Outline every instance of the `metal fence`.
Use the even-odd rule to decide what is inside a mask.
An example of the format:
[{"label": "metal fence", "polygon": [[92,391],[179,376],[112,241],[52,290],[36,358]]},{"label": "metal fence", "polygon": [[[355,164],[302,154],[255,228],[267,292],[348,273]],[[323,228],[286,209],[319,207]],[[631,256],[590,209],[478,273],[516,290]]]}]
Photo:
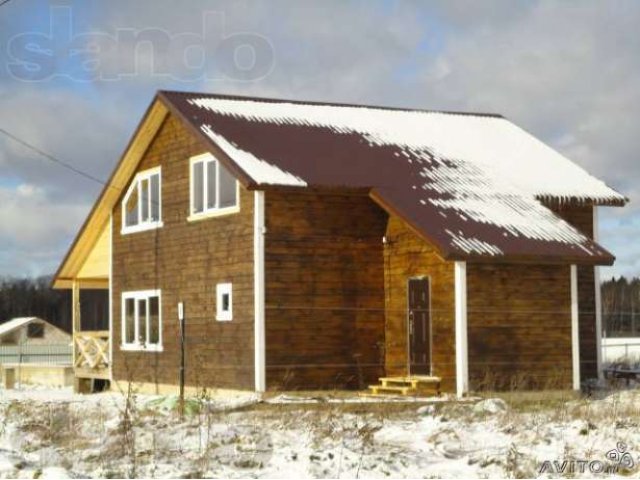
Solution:
[{"label": "metal fence", "polygon": [[0,364],[16,363],[15,364],[33,363],[53,365],[72,365],[72,344],[51,344],[49,345],[0,345]]},{"label": "metal fence", "polygon": [[611,363],[619,361],[625,361],[634,363],[640,361],[640,337],[631,337],[629,338],[603,338],[602,343],[603,359],[605,363]]}]

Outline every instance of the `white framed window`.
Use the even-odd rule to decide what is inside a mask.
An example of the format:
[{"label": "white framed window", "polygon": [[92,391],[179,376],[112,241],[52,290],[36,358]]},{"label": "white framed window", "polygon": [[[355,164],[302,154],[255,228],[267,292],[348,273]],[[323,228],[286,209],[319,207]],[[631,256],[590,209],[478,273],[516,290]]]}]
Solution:
[{"label": "white framed window", "polygon": [[207,153],[190,158],[190,213],[189,220],[196,220],[209,217],[235,213],[239,211],[239,183],[231,173],[211,154]]},{"label": "white framed window", "polygon": [[147,290],[143,291],[123,292],[122,297],[122,338],[121,349],[126,350],[162,351],[162,327],[161,290]]},{"label": "white framed window", "polygon": [[151,169],[140,172],[136,175],[125,195],[122,202],[122,233],[125,234],[158,228],[162,227],[161,214],[161,167]]},{"label": "white framed window", "polygon": [[232,285],[231,283],[221,283],[216,285],[216,320],[221,321],[231,321],[233,318],[233,308]]}]

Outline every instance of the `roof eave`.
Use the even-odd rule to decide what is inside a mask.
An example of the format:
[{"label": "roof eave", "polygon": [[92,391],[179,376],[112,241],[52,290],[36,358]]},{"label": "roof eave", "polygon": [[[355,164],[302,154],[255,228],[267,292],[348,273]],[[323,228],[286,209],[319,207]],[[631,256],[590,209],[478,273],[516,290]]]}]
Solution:
[{"label": "roof eave", "polygon": [[536,199],[544,203],[551,203],[560,205],[565,204],[574,204],[585,206],[590,206],[595,207],[599,206],[616,207],[624,207],[631,201],[626,197],[620,194],[616,196],[606,197],[595,197],[591,198],[587,197],[569,196],[562,196],[541,194],[536,196]]},{"label": "roof eave", "polygon": [[615,258],[612,254],[600,255],[559,255],[541,254],[493,255],[467,254],[463,252],[453,252],[445,257],[446,261],[463,261],[471,263],[512,263],[525,264],[570,265],[603,266],[612,266],[615,262]]}]

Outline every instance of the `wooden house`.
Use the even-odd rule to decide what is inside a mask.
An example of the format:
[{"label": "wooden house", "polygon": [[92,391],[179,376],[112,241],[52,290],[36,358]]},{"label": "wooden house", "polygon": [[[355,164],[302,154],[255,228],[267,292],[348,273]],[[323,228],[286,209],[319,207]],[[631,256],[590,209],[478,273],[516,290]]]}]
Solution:
[{"label": "wooden house", "polygon": [[[96,357],[77,361],[76,376],[138,383],[157,389],[177,386],[182,356],[178,305],[184,305],[186,386],[251,390],[361,388],[382,377],[441,378],[443,390],[460,394],[483,388],[575,388],[600,374],[600,319],[598,265],[611,265],[615,258],[597,243],[597,206],[623,206],[627,199],[502,116],[370,107],[161,91],[155,98],[54,278],[54,287],[73,289],[74,338]],[[89,331],[80,317],[84,289],[108,290],[109,314]]]}]

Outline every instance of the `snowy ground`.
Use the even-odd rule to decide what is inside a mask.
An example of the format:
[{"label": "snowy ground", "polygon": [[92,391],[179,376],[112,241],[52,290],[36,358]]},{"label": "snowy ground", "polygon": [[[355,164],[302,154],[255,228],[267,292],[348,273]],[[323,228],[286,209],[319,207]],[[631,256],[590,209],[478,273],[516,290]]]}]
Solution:
[{"label": "snowy ground", "polygon": [[88,477],[110,478],[121,477],[405,478],[534,477],[605,477],[598,470],[619,465],[618,475],[640,477],[640,391],[626,391],[604,395],[599,399],[584,400],[521,396],[464,403],[432,401],[382,403],[356,397],[280,395],[263,401],[251,394],[187,402],[185,419],[176,412],[176,398],[105,393],[85,396],[74,395],[68,390],[27,389],[14,391],[0,391],[0,477],[41,478]]}]

